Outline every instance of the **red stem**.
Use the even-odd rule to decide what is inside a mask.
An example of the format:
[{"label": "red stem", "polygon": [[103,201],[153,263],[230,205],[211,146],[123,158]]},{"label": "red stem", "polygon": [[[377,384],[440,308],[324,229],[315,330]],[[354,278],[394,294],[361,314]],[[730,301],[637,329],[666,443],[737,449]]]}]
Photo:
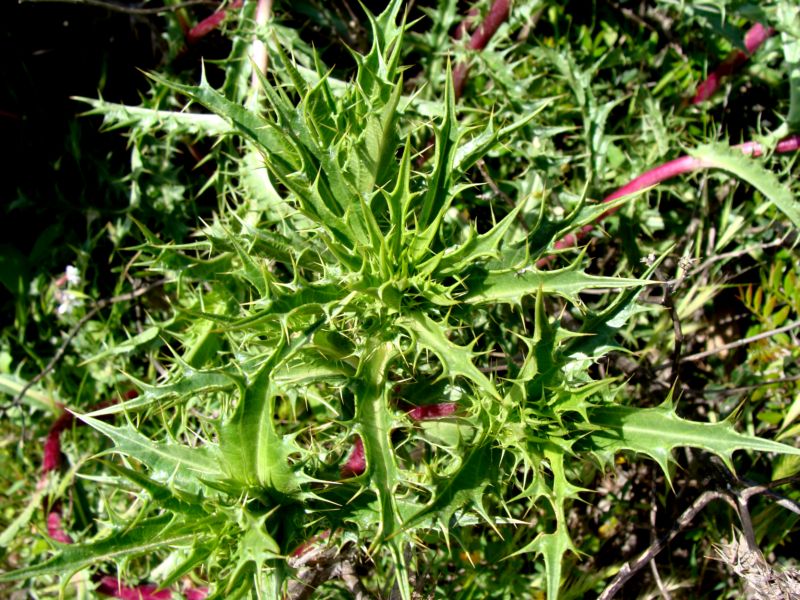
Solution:
[{"label": "red stem", "polygon": [[[650,170],[623,186],[604,198],[603,202],[607,202],[663,182],[676,176],[711,166],[710,164],[698,159],[688,156],[682,156]],[[555,243],[554,247],[558,250],[577,245],[590,232],[595,228],[592,224],[584,226],[576,232],[569,234]],[[774,150],[778,153],[785,153],[800,150],[800,135],[792,135],[780,141]],[[759,142],[749,141],[733,147],[748,156],[760,156],[763,152],[763,148]],[[616,212],[620,207],[615,207],[601,214],[595,221],[595,225]],[[554,254],[541,258],[537,263],[537,267],[547,266],[554,258]]]},{"label": "red stem", "polygon": [[[472,35],[467,45],[469,49],[478,51],[484,49],[502,23],[508,18],[510,11],[510,0],[495,0],[489,10],[485,19]],[[469,66],[465,61],[456,66],[453,72],[453,84],[456,99],[460,98],[469,72]],[[473,9],[459,27],[456,32],[456,39],[461,38],[474,17]]]},{"label": "red stem", "polygon": [[[170,590],[159,589],[155,584],[142,584],[131,587],[124,586],[116,577],[99,573],[95,578],[98,583],[97,591],[102,594],[123,600],[168,600],[174,596]],[[64,411],[51,426],[45,439],[41,475],[39,486],[45,486],[47,474],[60,468],[63,456],[60,439],[61,433],[74,425],[78,426],[86,424],[80,420],[76,421],[72,413]],[[61,544],[72,544],[74,539],[64,530],[61,503],[57,501],[50,509],[46,520],[48,536]],[[208,594],[208,588],[187,588],[183,592],[186,600],[203,600]],[[137,390],[130,390],[121,397],[126,400],[139,396]],[[101,402],[94,407],[95,410],[115,404],[116,400]],[[59,409],[64,410],[64,405],[58,404]]]},{"label": "red stem", "polygon": [[186,42],[190,45],[194,44],[217,28],[225,18],[229,10],[240,8],[242,5],[242,0],[234,0],[228,6],[216,11],[206,18],[201,21],[187,32],[186,37]]},{"label": "red stem", "polygon": [[691,102],[695,104],[701,103],[711,97],[719,88],[723,79],[740,68],[761,45],[774,33],[774,29],[765,27],[761,23],[757,23],[746,32],[744,40],[746,51],[738,50],[733,51],[699,86]]}]

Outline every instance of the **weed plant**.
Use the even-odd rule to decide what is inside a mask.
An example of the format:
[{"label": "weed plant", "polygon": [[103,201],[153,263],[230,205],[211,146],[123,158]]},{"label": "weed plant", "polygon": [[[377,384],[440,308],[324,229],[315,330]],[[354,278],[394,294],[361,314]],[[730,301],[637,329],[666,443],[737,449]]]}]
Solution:
[{"label": "weed plant", "polygon": [[[129,131],[131,205],[124,222],[128,247],[112,260],[120,279],[113,296],[100,301],[74,268],[48,285],[32,308],[16,307],[68,330],[60,365],[26,388],[46,359],[23,361],[22,346],[5,339],[0,386],[20,403],[8,407],[4,462],[19,479],[1,539],[9,567],[0,584],[39,595],[156,594],[171,588],[209,598],[355,597],[572,598],[596,595],[643,544],[635,528],[660,506],[675,516],[687,505],[672,501],[704,479],[724,492],[755,479],[765,483],[798,473],[796,228],[800,225],[794,159],[784,139],[800,125],[800,17],[790,1],[767,4],[657,2],[646,15],[609,3],[577,16],[567,3],[517,2],[485,48],[449,37],[460,21],[457,2],[445,0],[409,12],[395,0],[354,28],[335,7],[277,5],[273,21],[259,18],[257,3],[242,3],[216,19],[232,40],[225,60],[204,63],[200,72],[150,75],[152,93],[139,107],[85,99],[109,128]],[[737,527],[773,556],[796,532],[791,497],[740,509],[739,520],[719,511],[686,534],[694,545],[666,581],[653,579],[663,590],[694,586],[692,597],[741,589],[738,581],[701,581],[701,556]],[[746,72],[701,106],[685,106],[711,58],[743,45],[740,25],[750,18],[776,28]],[[184,240],[139,219],[142,205],[176,204],[213,191],[219,204]],[[62,402],[69,412],[47,442],[67,459],[61,470],[52,452],[38,487],[34,453],[10,455],[18,436],[43,435]],[[699,172],[654,190],[608,195],[646,170],[687,153],[676,174]],[[315,48],[295,25],[307,18],[349,40]],[[743,114],[739,87],[758,87],[770,100],[758,115]],[[174,179],[178,151],[197,155],[196,181]],[[268,48],[268,64],[252,58],[254,39]],[[478,2],[475,23],[495,8]],[[751,344],[727,342],[767,332]],[[734,146],[754,139],[748,154]]]}]

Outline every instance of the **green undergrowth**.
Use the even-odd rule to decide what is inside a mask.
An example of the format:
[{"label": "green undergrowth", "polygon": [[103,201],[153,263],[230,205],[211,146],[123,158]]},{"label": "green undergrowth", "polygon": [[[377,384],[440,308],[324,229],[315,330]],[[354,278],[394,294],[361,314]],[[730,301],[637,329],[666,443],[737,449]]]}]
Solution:
[{"label": "green undergrowth", "polygon": [[[69,468],[51,476],[8,525],[2,541],[16,554],[0,582],[71,595],[100,567],[126,581],[209,586],[211,598],[281,598],[301,574],[296,551],[311,541],[358,561],[363,585],[378,597],[578,597],[599,591],[620,565],[598,561],[604,535],[575,522],[586,506],[598,506],[600,481],[624,460],[658,466],[649,473],[665,497],[684,482],[683,449],[715,456],[732,473],[774,456],[775,477],[797,472],[797,386],[776,397],[757,392],[746,403],[733,394],[698,411],[695,391],[729,368],[709,358],[707,369],[667,381],[654,374],[671,366],[673,323],[664,307],[645,301],[658,293],[665,272],[682,281],[674,312],[684,324],[685,346],[700,352],[718,296],[739,290],[753,323],[743,336],[781,326],[798,317],[796,255],[791,246],[800,214],[790,158],[776,158],[781,170],[735,153],[713,133],[714,115],[677,109],[675,98],[699,78],[666,44],[648,68],[659,74],[647,88],[638,79],[645,53],[595,12],[592,23],[571,22],[564,5],[520,1],[485,52],[471,54],[459,45],[445,53],[457,14],[455,2],[441,1],[423,21],[410,20],[399,0],[368,20],[364,54],[353,49],[332,67],[290,27],[275,23],[258,31],[271,56],[264,76],[248,60],[251,24],[234,31],[231,53],[223,64],[206,64],[198,78],[151,74],[154,96],[138,107],[86,99],[108,127],[129,130],[132,156],[130,234],[118,291],[131,273],[137,281],[165,283],[143,299],[135,318],[114,302],[109,316],[95,317],[76,336],[65,364],[74,381],[31,388],[21,406],[42,435],[59,399],[86,425],[63,434]],[[164,184],[160,169],[170,173],[173,143],[204,149],[194,193],[216,193],[219,206],[180,241],[136,218],[140,202],[180,200],[185,189]],[[614,201],[619,208],[585,251],[553,250],[563,236],[599,219],[610,206],[596,201],[640,172],[689,151],[712,167],[706,175]],[[797,353],[791,332],[751,350],[727,382],[746,387],[761,375],[788,378]],[[13,537],[27,535],[43,496],[48,504],[71,497],[67,519],[78,543],[14,547]],[[725,51],[742,41],[712,5],[694,3],[686,23],[727,34]],[[756,283],[738,274],[735,260],[764,264],[774,247],[782,254]],[[452,84],[452,67],[467,57],[474,62],[465,97],[457,101]],[[0,389],[14,395],[34,369],[3,366]],[[774,59],[751,69],[768,84],[781,70],[777,37],[765,49]],[[139,396],[98,408],[92,391],[114,396],[132,387]],[[736,5],[734,15],[786,19],[779,11]],[[417,419],[414,409],[447,404],[443,418]],[[319,598],[348,597],[334,579],[317,590]],[[65,327],[76,324],[87,299],[75,290],[77,312],[61,317]],[[724,252],[732,252],[695,277],[690,269]],[[53,309],[67,292],[61,287],[41,301]],[[656,33],[644,34],[643,48],[659,49]],[[347,470],[361,445],[365,466]],[[775,549],[782,541],[764,529],[762,539]],[[534,17],[549,23],[525,38]],[[11,438],[6,437],[3,462],[11,465]],[[14,466],[35,479],[36,465]],[[622,494],[611,512],[628,506]],[[420,86],[417,68],[431,76]]]}]

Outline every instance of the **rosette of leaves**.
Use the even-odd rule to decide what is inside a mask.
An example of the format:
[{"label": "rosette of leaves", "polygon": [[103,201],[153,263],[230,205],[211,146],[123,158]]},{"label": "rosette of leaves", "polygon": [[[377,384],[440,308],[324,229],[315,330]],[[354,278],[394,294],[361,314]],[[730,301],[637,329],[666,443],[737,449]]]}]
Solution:
[{"label": "rosette of leaves", "polygon": [[[452,210],[466,186],[464,175],[497,144],[521,131],[535,114],[498,128],[489,117],[482,128],[464,128],[457,120],[451,83],[445,91],[431,159],[418,169],[410,122],[413,99],[403,96],[400,48],[405,25],[398,0],[371,20],[373,43],[368,55],[352,54],[358,68],[351,83],[332,86],[319,60],[313,70],[296,66],[277,43],[273,45],[273,79],[261,78],[264,107],[228,99],[203,80],[198,87],[164,83],[224,119],[241,141],[240,172],[231,174],[219,214],[197,243],[177,246],[144,229],[143,268],[175,277],[174,354],[168,380],[158,386],[139,381],[140,397],[79,417],[113,442],[104,483],[129,492],[139,501],[82,543],[62,548],[49,561],[1,576],[0,580],[76,572],[110,560],[121,569],[135,556],[154,553],[162,559],[157,583],[166,587],[191,572],[211,582],[211,598],[281,597],[296,574],[288,558],[310,541],[357,549],[377,565],[368,586],[395,589],[409,600],[416,544],[436,540],[449,549],[453,531],[465,527],[513,528],[531,505],[548,506],[515,551],[543,557],[548,597],[557,598],[564,554],[574,550],[565,519],[568,505],[583,491],[575,475],[584,461],[607,464],[617,451],[630,450],[651,456],[667,471],[672,448],[689,445],[715,452],[729,464],[736,448],[800,454],[797,449],[735,432],[732,422],[694,423],[678,418],[670,399],[654,409],[621,405],[615,378],[593,379],[588,368],[614,346],[614,333],[636,309],[635,298],[646,279],[590,276],[579,267],[582,257],[566,268],[540,271],[535,265],[566,232],[592,221],[610,206],[584,207],[558,223],[541,216],[529,232],[516,223],[524,202],[494,222],[460,225]],[[456,409],[442,422],[414,420],[414,408],[452,402]],[[546,310],[560,302],[583,316],[579,329],[567,330]],[[584,308],[578,294],[592,288],[620,290],[604,307]],[[363,449],[363,464],[353,466],[348,456]],[[490,376],[498,362],[506,369],[502,378]]]}]

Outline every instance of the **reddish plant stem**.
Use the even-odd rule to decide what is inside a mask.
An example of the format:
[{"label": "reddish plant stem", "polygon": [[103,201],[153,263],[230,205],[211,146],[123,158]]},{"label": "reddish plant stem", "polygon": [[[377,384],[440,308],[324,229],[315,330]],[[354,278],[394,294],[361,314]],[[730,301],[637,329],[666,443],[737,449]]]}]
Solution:
[{"label": "reddish plant stem", "polygon": [[[485,47],[503,22],[508,18],[510,10],[510,0],[495,0],[489,10],[485,19],[472,35],[467,45],[470,50],[480,51]],[[469,66],[467,62],[462,62],[456,66],[453,72],[453,85],[456,99],[460,98],[469,72]],[[475,14],[473,8],[456,31],[456,40],[463,36],[474,18]]]},{"label": "reddish plant stem", "polygon": [[196,43],[201,39],[216,29],[224,20],[229,10],[240,8],[244,0],[233,0],[227,7],[219,9],[201,21],[187,32],[186,37],[187,44],[191,45]]},{"label": "reddish plant stem", "polygon": [[51,511],[47,516],[47,529],[49,537],[55,541],[64,544],[72,544],[73,542],[72,538],[66,532],[63,527],[61,508],[60,503],[58,503],[53,506]]},{"label": "reddish plant stem", "polygon": [[125,586],[115,577],[107,575],[100,578],[98,585],[96,589],[99,593],[123,600],[170,600],[173,596],[172,591],[168,589],[159,589],[155,584],[143,584],[132,587]]},{"label": "reddish plant stem", "polygon": [[[453,414],[458,406],[453,401],[434,404],[415,407],[407,411],[409,418],[414,421],[430,420],[445,417]],[[366,462],[362,437],[358,436],[356,439],[350,454],[340,472],[342,477],[354,477],[362,474],[366,469]]]},{"label": "reddish plant stem", "polygon": [[768,38],[774,34],[774,29],[766,27],[759,23],[755,23],[746,33],[744,39],[746,51],[738,50],[733,51],[699,86],[691,102],[695,104],[701,103],[711,97],[719,88],[723,79],[743,66],[750,57]]},{"label": "reddish plant stem", "polygon": [[452,402],[444,402],[435,404],[420,406],[414,408],[408,411],[407,413],[410,418],[415,421],[430,420],[444,417],[452,415],[456,409],[456,403]]},{"label": "reddish plant stem", "polygon": [[[131,587],[123,585],[116,577],[99,573],[93,578],[98,582],[97,591],[102,594],[123,600],[168,600],[174,596],[170,590],[164,590],[153,584],[143,584]],[[86,423],[76,419],[72,413],[64,411],[56,420],[51,427],[45,439],[41,475],[39,486],[44,486],[49,473],[60,468],[63,458],[60,437],[63,432],[73,426],[80,426]],[[57,502],[51,506],[46,518],[47,532],[50,538],[62,544],[72,544],[74,539],[64,530],[61,503]],[[208,594],[208,588],[186,588],[183,593],[187,600],[203,600]],[[129,400],[138,396],[137,390],[130,390],[121,396],[123,400]],[[115,404],[116,400],[101,402],[94,407],[95,410]],[[58,408],[64,410],[64,406],[59,403]]]},{"label": "reddish plant stem", "polygon": [[[608,202],[624,196],[663,182],[676,176],[712,166],[704,161],[688,156],[682,156],[650,170],[623,186],[604,198],[603,202]],[[586,225],[575,232],[569,234],[557,241],[553,246],[558,250],[575,246],[593,230],[595,225],[616,212],[621,207],[615,207],[601,214],[594,223]],[[774,150],[778,153],[785,153],[800,150],[800,135],[792,135],[780,141]],[[763,148],[759,142],[749,141],[733,147],[746,155],[756,157],[763,154]],[[543,267],[550,263],[555,257],[552,255],[541,258],[536,264],[537,267]]]}]

